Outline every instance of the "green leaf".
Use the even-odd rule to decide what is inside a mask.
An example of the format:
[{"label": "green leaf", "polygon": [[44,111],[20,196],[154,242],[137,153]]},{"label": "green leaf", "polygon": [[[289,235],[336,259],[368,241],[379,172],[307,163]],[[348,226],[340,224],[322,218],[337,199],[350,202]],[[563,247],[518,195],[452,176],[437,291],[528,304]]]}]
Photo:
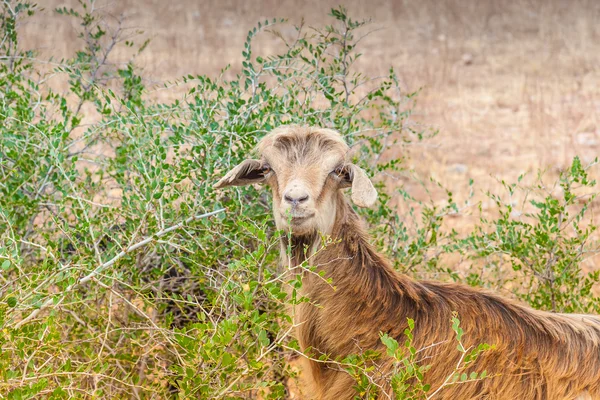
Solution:
[{"label": "green leaf", "polygon": [[8,297],[6,300],[7,305],[12,308],[16,306],[17,304],[17,300],[16,298],[11,296],[12,297]]},{"label": "green leaf", "polygon": [[380,336],[382,343],[386,346],[387,350],[387,354],[390,356],[394,356],[399,347],[399,345],[397,341],[386,333],[380,335]]},{"label": "green leaf", "polygon": [[258,338],[259,342],[263,347],[267,347],[270,343],[267,333],[265,330],[261,330],[259,333]]}]

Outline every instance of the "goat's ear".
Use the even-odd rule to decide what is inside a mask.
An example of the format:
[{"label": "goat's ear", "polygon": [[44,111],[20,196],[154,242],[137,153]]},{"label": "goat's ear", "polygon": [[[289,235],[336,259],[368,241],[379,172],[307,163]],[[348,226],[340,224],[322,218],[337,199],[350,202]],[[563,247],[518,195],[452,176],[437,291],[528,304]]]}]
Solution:
[{"label": "goat's ear", "polygon": [[343,167],[343,173],[342,180],[345,187],[351,186],[351,198],[356,205],[360,207],[370,207],[375,204],[377,197],[377,192],[368,176],[363,169],[353,164],[348,164]]},{"label": "goat's ear", "polygon": [[268,173],[268,167],[264,166],[263,162],[257,160],[249,159],[242,162],[231,170],[212,187],[218,189],[230,186],[243,186],[264,181],[266,173]]}]

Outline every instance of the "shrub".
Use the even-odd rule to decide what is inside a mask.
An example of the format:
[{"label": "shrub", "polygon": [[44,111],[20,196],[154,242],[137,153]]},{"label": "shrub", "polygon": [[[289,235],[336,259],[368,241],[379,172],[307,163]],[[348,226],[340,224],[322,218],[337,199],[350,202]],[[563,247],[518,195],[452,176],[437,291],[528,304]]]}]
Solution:
[{"label": "shrub", "polygon": [[[283,20],[263,21],[248,34],[241,73],[232,79],[187,75],[178,84],[191,86],[180,100],[167,104],[145,100],[146,89],[132,62],[120,70],[106,63],[109,53],[119,41],[120,26],[111,27],[85,2],[79,10],[59,9],[59,14],[80,20],[85,47],[71,59],[57,65],[51,73],[68,77],[68,92],[59,93],[33,79],[39,65],[31,53],[20,52],[15,27],[23,14],[37,11],[33,4],[19,2],[4,4],[2,30],[9,39],[3,43],[2,87],[2,126],[1,247],[3,287],[0,320],[4,330],[0,366],[3,376],[2,391],[16,398],[39,396],[163,396],[174,385],[184,397],[243,397],[258,392],[279,399],[285,389],[283,374],[290,340],[290,324],[285,312],[284,278],[277,274],[274,248],[276,243],[267,199],[252,188],[236,190],[235,195],[214,193],[212,186],[220,174],[251,151],[258,139],[272,128],[288,122],[339,128],[359,149],[357,157],[375,169],[374,156],[388,149],[380,139],[407,140],[412,134],[401,129],[410,108],[410,95],[403,94],[392,70],[387,77],[375,80],[351,71],[352,64],[359,56],[354,49],[367,22],[352,21],[342,8],[331,11],[335,24],[316,31],[299,25],[295,39],[285,42],[282,54],[254,56],[251,45],[256,36],[275,29]],[[81,122],[87,105],[92,105],[99,121],[85,127]]]},{"label": "shrub", "polygon": [[[278,125],[293,123],[330,127],[339,130],[356,149],[355,160],[377,177],[403,169],[402,159],[381,163],[382,155],[412,141],[424,140],[435,132],[409,130],[404,124],[412,109],[415,93],[404,93],[392,69],[385,77],[373,78],[354,70],[360,38],[368,32],[368,22],[352,20],[343,8],[332,9],[332,25],[319,29],[296,26],[296,37],[288,38],[276,30],[285,20],[263,21],[247,35],[240,72],[232,78],[187,75],[168,89],[185,92],[171,104],[154,100],[132,61],[121,69],[106,62],[111,51],[121,43],[142,52],[148,41],[123,40],[121,25],[111,25],[85,1],[79,9],[58,9],[59,15],[80,20],[84,47],[70,59],[48,65],[20,48],[16,27],[22,19],[40,10],[28,1],[5,1],[0,19],[0,227],[0,377],[0,392],[13,399],[80,397],[166,397],[176,392],[183,398],[282,398],[286,395],[288,379],[296,374],[288,362],[298,349],[290,334],[292,325],[285,311],[288,300],[283,286],[302,283],[276,269],[278,234],[274,229],[267,195],[251,187],[217,194],[211,187],[221,174],[252,151],[259,138]],[[476,261],[507,253],[535,291],[520,295],[538,307],[565,310],[596,311],[597,298],[588,299],[598,273],[582,278],[580,264],[593,228],[583,226],[591,197],[570,220],[566,210],[580,203],[572,184],[594,187],[579,163],[561,177],[564,196],[559,200],[549,196],[535,204],[534,223],[511,220],[512,209],[497,198],[501,218],[493,221],[484,220],[466,239],[442,230],[445,214],[457,209],[451,199],[443,210],[418,203],[403,191],[405,201],[416,205],[415,222],[397,215],[387,202],[395,194],[379,179],[380,200],[376,208],[364,213],[383,248],[402,266],[447,270],[437,257],[425,258],[431,250],[464,252]],[[429,367],[416,365],[408,329],[405,349],[392,338],[381,337],[398,364],[397,373],[391,378],[399,398],[419,398],[431,390],[419,375]],[[357,388],[364,394],[372,393],[364,360],[378,355],[355,355],[342,362],[357,378]],[[272,55],[255,55],[252,46],[258,35],[273,34],[281,39],[283,51]],[[69,87],[62,93],[47,83],[50,75],[64,78]],[[459,319],[452,322],[460,344]],[[567,221],[575,232],[566,234]],[[495,226],[495,235],[485,227]],[[95,121],[84,125],[84,117]]]}]

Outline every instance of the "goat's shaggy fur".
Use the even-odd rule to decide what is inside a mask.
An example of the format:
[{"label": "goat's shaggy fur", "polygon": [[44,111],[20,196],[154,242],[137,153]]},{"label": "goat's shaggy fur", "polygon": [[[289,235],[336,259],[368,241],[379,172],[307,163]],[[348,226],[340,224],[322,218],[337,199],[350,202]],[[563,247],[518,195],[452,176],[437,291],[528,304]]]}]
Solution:
[{"label": "goat's shaggy fur", "polygon": [[[345,181],[353,181],[351,172],[338,179],[329,172],[342,161],[346,164],[347,147],[337,132],[312,128],[292,127],[277,130],[263,139],[258,148],[262,158],[259,164],[270,163],[269,172],[253,180],[266,182],[273,189],[275,214],[279,228],[291,229],[291,244],[282,239],[282,262],[296,267],[306,260],[334,282],[330,285],[320,276],[304,272],[302,291],[312,302],[299,305],[293,317],[298,325],[296,334],[301,346],[315,357],[325,354],[331,359],[338,359],[370,349],[381,352],[382,357],[377,363],[382,377],[392,370],[392,360],[386,357],[379,333],[386,333],[402,343],[408,317],[415,321],[413,346],[421,350],[419,357],[423,364],[432,365],[423,379],[431,385],[432,392],[443,386],[435,398],[444,399],[552,400],[600,399],[600,318],[591,316],[559,314],[537,311],[493,294],[462,285],[413,280],[396,272],[385,258],[373,248],[359,218],[339,189]],[[355,395],[353,377],[333,365],[306,358],[304,373],[311,382],[310,395],[317,399],[352,399]],[[312,172],[302,178],[314,187],[308,191],[315,198],[313,224],[306,223],[303,210],[299,224],[302,234],[294,234],[295,225],[287,226],[277,214],[286,185],[307,169]],[[457,312],[464,330],[463,343],[466,348],[472,348],[484,342],[493,348],[482,352],[467,372],[487,371],[488,378],[448,386],[448,380],[460,359],[450,322],[453,312]],[[249,179],[247,175],[227,176],[218,183],[218,187],[236,184],[236,179]],[[382,398],[386,394],[392,397],[389,382],[382,378],[379,382]],[[322,232],[331,236],[333,243],[318,251]],[[330,213],[332,223],[323,223],[318,217],[318,213]],[[369,186],[353,186],[353,190],[369,192]],[[325,169],[325,173],[317,173],[316,169]],[[285,250],[291,247],[291,255]]]},{"label": "goat's shaggy fur", "polygon": [[[495,349],[482,352],[470,371],[488,371],[489,377],[472,383],[453,385],[441,390],[439,399],[574,399],[584,391],[600,399],[600,322],[584,316],[568,316],[536,311],[494,295],[461,285],[432,282],[417,282],[393,271],[388,262],[370,246],[358,218],[345,199],[339,198],[339,214],[332,237],[340,243],[330,245],[323,251],[317,253],[310,263],[327,272],[324,276],[332,279],[335,290],[321,278],[308,273],[304,279],[305,295],[321,307],[303,305],[297,321],[303,321],[298,330],[298,338],[302,346],[334,358],[357,353],[363,349],[385,350],[379,338],[379,332],[384,332],[402,342],[403,332],[407,325],[407,317],[415,320],[413,347],[424,349],[419,358],[432,367],[425,375],[425,380],[434,390],[444,383],[458,363],[459,356],[450,323],[453,311],[458,312],[464,332],[463,343],[467,348],[483,343],[493,345]],[[317,399],[351,399],[354,394],[352,377],[323,363],[309,361]],[[295,251],[294,265],[302,261],[302,240],[291,244]]]}]

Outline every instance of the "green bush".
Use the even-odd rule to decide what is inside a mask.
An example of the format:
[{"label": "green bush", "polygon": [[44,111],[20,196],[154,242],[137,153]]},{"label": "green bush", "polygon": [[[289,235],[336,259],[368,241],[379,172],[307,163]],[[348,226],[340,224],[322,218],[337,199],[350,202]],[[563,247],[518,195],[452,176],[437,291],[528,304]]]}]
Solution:
[{"label": "green bush", "polygon": [[[295,373],[289,366],[290,356],[298,352],[286,311],[285,285],[302,285],[299,281],[277,270],[278,234],[274,228],[267,194],[252,187],[217,193],[211,187],[222,174],[246,156],[262,136],[278,125],[294,123],[329,127],[339,130],[355,148],[355,160],[377,177],[381,198],[375,209],[364,212],[381,248],[396,260],[397,267],[414,272],[450,270],[432,252],[462,252],[473,259],[474,268],[493,268],[494,257],[507,254],[520,282],[527,282],[528,292],[517,285],[514,292],[537,307],[565,311],[598,311],[598,299],[592,295],[592,285],[598,281],[598,273],[582,274],[580,264],[587,251],[597,251],[589,244],[594,227],[587,222],[592,197],[578,198],[576,185],[595,188],[578,160],[561,176],[562,198],[549,195],[532,203],[536,208],[525,221],[512,218],[513,208],[495,195],[501,218],[491,221],[483,219],[466,238],[442,229],[447,214],[459,211],[450,194],[448,206],[442,209],[417,202],[403,191],[387,189],[384,174],[403,170],[402,159],[382,164],[380,155],[412,141],[425,140],[435,132],[411,130],[403,126],[414,104],[415,93],[404,93],[392,69],[386,77],[372,78],[354,70],[360,38],[368,32],[368,22],[352,20],[342,7],[331,11],[332,25],[317,30],[299,26],[292,41],[276,30],[285,20],[263,21],[249,33],[244,47],[241,73],[233,78],[186,75],[169,90],[186,90],[177,101],[166,103],[149,100],[150,91],[132,62],[120,70],[106,63],[109,53],[121,42],[119,26],[108,27],[100,14],[83,1],[79,10],[57,9],[59,15],[80,20],[84,48],[47,71],[31,51],[20,49],[15,26],[38,9],[26,1],[5,1],[0,18],[0,322],[0,394],[12,399],[86,397],[119,398],[167,397],[175,392],[182,398],[283,398]],[[394,338],[381,337],[398,366],[391,380],[399,398],[423,398],[430,389],[421,375],[429,366],[417,366],[410,342],[411,330],[407,330],[407,346],[400,348]],[[369,354],[352,356],[340,362],[357,378],[357,388],[366,398],[376,392],[370,381]],[[256,36],[268,34],[279,36],[284,50],[277,55],[256,55],[251,48]],[[410,218],[401,217],[387,203],[394,195],[415,206]],[[45,78],[51,74],[69,81],[64,94],[52,89]],[[453,272],[449,276],[483,286],[495,285]],[[143,51],[148,42],[137,45],[130,39],[122,44]],[[452,322],[460,344],[458,318]],[[83,117],[96,118],[92,124],[82,124]],[[517,186],[506,185],[512,194]]]}]

